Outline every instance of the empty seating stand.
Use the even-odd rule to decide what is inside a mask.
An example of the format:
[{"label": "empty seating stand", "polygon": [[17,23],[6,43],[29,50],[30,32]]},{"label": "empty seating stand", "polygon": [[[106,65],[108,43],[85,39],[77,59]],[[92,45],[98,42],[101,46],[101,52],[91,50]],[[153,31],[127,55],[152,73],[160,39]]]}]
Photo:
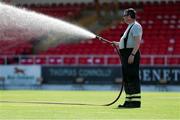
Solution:
[{"label": "empty seating stand", "polygon": [[[166,2],[150,2],[128,3],[126,2],[119,5],[121,6],[125,6],[124,8],[130,7],[134,5],[142,10],[138,11],[137,19],[141,24],[143,28],[143,38],[141,46],[141,50],[142,56],[141,63],[146,65],[149,64],[154,64],[161,65],[168,64],[175,65],[180,64],[180,14],[179,15],[180,7],[180,2],[176,1],[177,2]],[[103,43],[96,39],[91,40],[87,40],[77,44],[71,44],[63,45],[61,44],[54,48],[50,48],[46,51],[40,54],[46,57],[37,57],[29,59],[22,59],[21,64],[50,64],[54,65],[59,64],[77,64],[77,62],[82,65],[91,64],[108,64],[115,65],[120,63],[119,59],[114,49],[108,45]],[[67,5],[61,4],[55,4],[51,6],[31,6],[28,8],[49,15],[56,17],[68,17],[68,15],[75,15],[75,16],[79,15],[82,9],[86,9],[83,4],[76,4],[72,5],[68,4]],[[115,26],[112,26],[100,32],[100,36],[101,36],[112,41],[119,41],[121,35],[128,25],[119,23]],[[22,48],[22,49],[18,48],[17,52],[16,54],[24,52],[26,49]],[[89,55],[98,56],[92,58],[85,55]],[[0,58],[0,63],[4,63],[4,60]],[[60,57],[65,55],[70,55],[70,57]],[[27,53],[31,52],[31,47]],[[107,55],[111,55],[113,57],[107,57]],[[79,55],[84,55],[82,57]],[[75,56],[79,56],[78,58]]]},{"label": "empty seating stand", "polygon": [[36,5],[24,6],[27,8],[34,11],[45,14],[46,15],[52,16],[53,17],[60,18],[62,19],[75,17],[80,15],[81,11],[85,6],[84,6],[81,4],[72,4],[74,5],[68,4],[67,5],[61,4],[54,4],[50,5],[46,4],[48,5]]}]

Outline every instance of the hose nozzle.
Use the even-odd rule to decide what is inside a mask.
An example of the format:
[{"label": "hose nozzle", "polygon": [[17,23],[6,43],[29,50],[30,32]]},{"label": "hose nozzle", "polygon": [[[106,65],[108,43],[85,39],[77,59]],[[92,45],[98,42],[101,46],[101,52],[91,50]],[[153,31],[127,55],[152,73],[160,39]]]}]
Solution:
[{"label": "hose nozzle", "polygon": [[102,37],[101,37],[97,35],[96,38],[100,40],[102,40]]},{"label": "hose nozzle", "polygon": [[99,36],[97,35],[96,34],[96,38],[100,40],[101,41],[111,44],[112,44],[112,42]]}]

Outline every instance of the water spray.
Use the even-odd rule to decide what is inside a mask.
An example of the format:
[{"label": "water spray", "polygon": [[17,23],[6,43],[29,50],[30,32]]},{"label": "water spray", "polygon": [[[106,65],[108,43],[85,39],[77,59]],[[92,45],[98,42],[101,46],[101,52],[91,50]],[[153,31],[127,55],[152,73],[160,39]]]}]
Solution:
[{"label": "water spray", "polygon": [[[55,18],[39,13],[23,8],[19,8],[14,6],[5,4],[0,2],[0,40],[8,40],[17,41],[13,43],[15,43],[19,42],[19,38],[20,40],[22,39],[28,41],[32,41],[33,39],[34,46],[33,44],[34,48],[37,44],[37,48],[41,48],[43,47],[47,48],[50,47],[54,47],[59,44],[70,43],[76,43],[82,40],[87,40],[95,38],[96,36],[95,34],[83,28],[73,24],[67,22],[60,19]],[[4,50],[10,47],[17,47],[14,45],[10,46],[6,46],[2,49]],[[18,36],[14,36],[14,34],[18,34]]]}]

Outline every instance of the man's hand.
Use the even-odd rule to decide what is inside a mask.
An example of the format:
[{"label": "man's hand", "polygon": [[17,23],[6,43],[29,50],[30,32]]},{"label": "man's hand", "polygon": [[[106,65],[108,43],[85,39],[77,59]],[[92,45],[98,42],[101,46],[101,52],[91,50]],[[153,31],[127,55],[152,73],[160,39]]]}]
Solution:
[{"label": "man's hand", "polygon": [[134,61],[134,56],[132,55],[130,55],[128,59],[128,64],[132,64]]},{"label": "man's hand", "polygon": [[113,41],[112,40],[112,45],[114,45],[119,46],[119,42]]}]

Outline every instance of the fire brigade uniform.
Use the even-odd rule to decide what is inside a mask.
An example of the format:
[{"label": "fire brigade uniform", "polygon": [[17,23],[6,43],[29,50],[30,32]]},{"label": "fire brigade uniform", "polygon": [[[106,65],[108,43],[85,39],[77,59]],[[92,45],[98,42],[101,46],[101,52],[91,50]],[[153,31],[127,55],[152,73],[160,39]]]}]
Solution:
[{"label": "fire brigade uniform", "polygon": [[126,30],[120,40],[119,45],[121,55],[122,71],[123,78],[125,91],[126,95],[126,99],[124,105],[119,105],[119,107],[140,107],[141,105],[140,97],[141,98],[140,92],[141,94],[140,85],[139,73],[140,55],[140,51],[138,50],[134,56],[134,62],[131,64],[128,63],[128,59],[129,57],[132,53],[132,51],[135,46],[135,42],[134,38],[135,36],[139,36],[142,37],[142,28],[140,24],[136,21],[133,23],[129,24]]}]

